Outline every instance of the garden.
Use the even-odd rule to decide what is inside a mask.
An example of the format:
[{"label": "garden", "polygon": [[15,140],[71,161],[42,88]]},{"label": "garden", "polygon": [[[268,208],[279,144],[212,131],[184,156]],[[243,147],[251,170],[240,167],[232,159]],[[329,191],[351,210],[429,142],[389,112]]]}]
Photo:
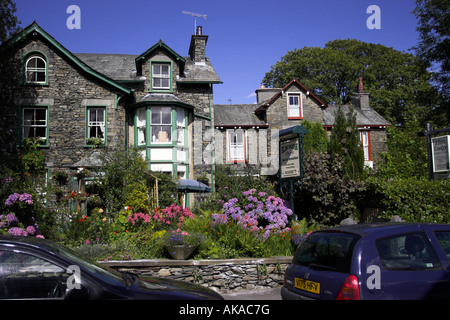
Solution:
[{"label": "garden", "polygon": [[[159,206],[151,207],[148,194],[148,176],[140,173],[146,170],[146,164],[140,157],[137,150],[124,150],[113,154],[104,154],[105,165],[101,168],[81,168],[77,170],[53,170],[46,184],[36,173],[32,174],[27,171],[21,174],[10,171],[7,177],[2,178],[1,197],[0,233],[21,236],[35,236],[54,240],[72,248],[82,254],[98,260],[122,260],[160,258],[174,258],[179,246],[191,248],[190,259],[227,259],[245,257],[291,256],[299,242],[312,228],[304,220],[297,220],[285,200],[278,196],[272,182],[254,178],[252,173],[231,176],[228,168],[217,168],[217,190],[202,201],[197,201],[192,209],[179,205],[175,179],[166,174],[153,172],[160,179]],[[73,189],[81,171],[88,177],[95,176],[81,193]],[[101,171],[103,175],[95,175],[95,170]]]}]

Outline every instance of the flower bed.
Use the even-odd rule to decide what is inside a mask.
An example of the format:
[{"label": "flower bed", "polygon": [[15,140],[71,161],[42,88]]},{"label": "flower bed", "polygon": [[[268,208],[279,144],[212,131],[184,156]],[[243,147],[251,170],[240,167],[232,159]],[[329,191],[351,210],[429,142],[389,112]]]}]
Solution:
[{"label": "flower bed", "polygon": [[[221,211],[206,210],[193,213],[189,209],[173,204],[165,208],[156,208],[149,212],[135,211],[130,207],[126,207],[117,213],[110,213],[101,208],[97,208],[88,213],[73,212],[68,214],[61,226],[61,232],[56,240],[94,259],[107,261],[114,260],[151,259],[155,258],[167,259],[176,251],[175,246],[191,247],[191,251],[187,257],[197,260],[204,259],[229,259],[247,257],[263,258],[273,256],[289,256],[293,254],[296,246],[308,230],[305,221],[292,221],[292,212],[281,198],[251,189],[223,202]],[[12,210],[8,215],[0,216],[0,229],[15,235],[41,235],[37,225],[20,223],[13,211],[17,212],[33,203],[32,197],[25,194],[12,194],[6,200],[5,205]]]}]

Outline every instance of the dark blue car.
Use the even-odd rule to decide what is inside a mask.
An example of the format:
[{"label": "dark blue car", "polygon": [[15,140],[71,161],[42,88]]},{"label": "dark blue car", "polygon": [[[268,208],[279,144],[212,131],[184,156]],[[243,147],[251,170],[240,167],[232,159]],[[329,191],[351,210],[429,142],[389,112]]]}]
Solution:
[{"label": "dark blue car", "polygon": [[281,291],[282,298],[286,300],[299,299],[319,299],[358,300],[391,299],[413,300],[420,299],[450,299],[450,225],[409,223],[388,223],[384,224],[360,224],[338,227],[312,233],[297,248],[291,264],[286,270],[284,284]]},{"label": "dark blue car", "polygon": [[49,300],[77,299],[98,300],[206,300],[222,300],[222,296],[211,289],[181,281],[151,277],[141,277],[129,272],[118,272],[85,260],[70,250],[56,243],[46,240],[32,237],[0,236],[0,299],[26,299]]}]

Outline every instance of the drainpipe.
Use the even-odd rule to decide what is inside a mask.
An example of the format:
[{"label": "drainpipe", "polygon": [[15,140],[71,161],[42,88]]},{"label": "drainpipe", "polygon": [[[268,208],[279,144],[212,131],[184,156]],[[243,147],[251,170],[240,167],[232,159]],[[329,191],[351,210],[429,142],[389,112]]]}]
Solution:
[{"label": "drainpipe", "polygon": [[213,140],[214,128],[214,124],[212,112],[212,102],[211,98],[212,92],[212,85],[213,84],[209,83],[209,91],[208,96],[209,100],[209,104],[210,120],[211,118],[210,125],[210,134],[211,154],[211,186],[212,192],[215,192],[214,171],[214,147]]}]

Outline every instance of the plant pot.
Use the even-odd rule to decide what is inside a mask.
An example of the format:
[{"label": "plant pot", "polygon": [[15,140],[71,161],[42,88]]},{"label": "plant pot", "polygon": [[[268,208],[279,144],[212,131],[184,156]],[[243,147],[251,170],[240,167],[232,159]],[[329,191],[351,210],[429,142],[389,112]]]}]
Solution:
[{"label": "plant pot", "polygon": [[187,246],[180,245],[171,247],[167,246],[164,246],[169,253],[174,259],[179,260],[183,260],[188,258],[196,248],[198,246]]}]

